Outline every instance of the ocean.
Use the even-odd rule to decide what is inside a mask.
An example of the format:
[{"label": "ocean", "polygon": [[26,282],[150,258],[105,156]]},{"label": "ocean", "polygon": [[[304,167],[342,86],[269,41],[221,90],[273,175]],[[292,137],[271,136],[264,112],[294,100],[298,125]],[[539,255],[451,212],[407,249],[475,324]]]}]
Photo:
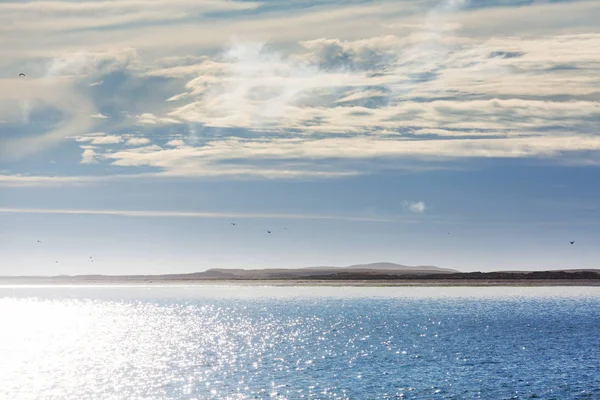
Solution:
[{"label": "ocean", "polygon": [[0,399],[14,400],[75,399],[486,399],[600,399],[600,287],[295,287],[202,285],[198,286],[56,286],[0,287]]}]

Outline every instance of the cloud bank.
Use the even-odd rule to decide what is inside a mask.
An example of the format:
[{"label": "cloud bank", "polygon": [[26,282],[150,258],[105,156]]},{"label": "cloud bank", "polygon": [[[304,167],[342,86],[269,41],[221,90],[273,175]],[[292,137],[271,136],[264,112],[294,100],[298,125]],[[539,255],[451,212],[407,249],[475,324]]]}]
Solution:
[{"label": "cloud bank", "polygon": [[[33,70],[26,79],[0,78],[0,132],[13,132],[17,125],[24,133],[0,135],[0,161],[12,162],[73,140],[78,146],[82,164],[106,169],[145,168],[162,177],[254,177],[280,179],[345,177],[369,172],[395,163],[405,169],[423,162],[449,162],[467,158],[544,158],[555,162],[595,164],[600,161],[600,52],[600,27],[592,21],[600,16],[600,4],[590,1],[519,6],[506,2],[475,8],[466,1],[383,3],[378,7],[353,4],[343,10],[323,6],[282,14],[275,11],[262,11],[263,3],[212,1],[196,3],[180,0],[168,4],[142,1],[106,2],[40,2],[35,8],[29,3],[1,2],[0,19],[27,15],[33,21],[18,28],[26,35],[39,35],[41,25],[68,39],[59,45],[48,39],[46,50],[24,46],[18,57]],[[196,23],[209,15],[221,21],[224,27],[208,38],[190,33],[209,29]],[[95,28],[116,32],[113,39],[100,43]],[[538,14],[537,23],[515,27],[514,21]],[[137,33],[128,41],[112,40],[120,35],[117,28]],[[303,27],[280,31],[281,23],[307,22]],[[86,38],[85,52],[67,45]],[[135,21],[155,24],[156,35]],[[157,37],[159,31],[171,40],[171,47]],[[92,16],[101,11],[107,16],[101,20]],[[177,26],[166,23],[170,18],[182,22]],[[12,46],[0,41],[0,52]],[[358,25],[351,29],[346,22],[349,18]],[[8,71],[9,63],[3,62],[0,71]],[[196,39],[197,52],[189,49]],[[15,171],[11,176],[22,176],[23,171]],[[224,35],[226,27],[238,26]],[[560,15],[571,17],[561,23]],[[59,28],[64,21],[70,28]]]}]

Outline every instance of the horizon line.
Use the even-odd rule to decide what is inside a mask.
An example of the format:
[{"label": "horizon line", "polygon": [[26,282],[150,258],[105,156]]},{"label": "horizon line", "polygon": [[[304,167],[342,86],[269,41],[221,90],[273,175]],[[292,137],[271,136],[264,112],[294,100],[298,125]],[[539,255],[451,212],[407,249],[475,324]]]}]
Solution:
[{"label": "horizon line", "polygon": [[[73,275],[69,274],[51,275],[0,275],[0,279],[29,278],[81,278],[92,277],[115,278],[129,278],[162,277],[201,274],[213,270],[257,271],[274,270],[290,270],[290,271],[316,268],[347,269],[355,265],[348,266],[310,267],[286,268],[261,268],[257,269],[231,268],[209,268],[203,271],[183,272],[178,273],[146,274],[108,274],[96,273]],[[571,272],[600,271],[598,268],[579,268],[555,269],[533,270],[500,270],[482,271],[478,270],[472,271],[463,271],[450,268],[431,266],[410,266],[400,265],[404,267],[415,268],[431,268],[431,267],[442,270],[454,271],[452,272],[441,273],[445,275],[460,274],[482,273],[486,274],[493,273],[510,273],[514,274],[518,273],[547,272]],[[373,271],[394,273],[392,272],[406,272],[406,270],[380,270],[373,267]],[[257,279],[247,278],[232,279],[235,280],[277,280],[279,279],[265,278]],[[232,280],[228,278],[218,278],[214,279],[199,279],[212,281],[227,280]],[[437,274],[437,272],[433,271],[430,273],[418,275],[428,275]],[[293,280],[302,280],[303,278],[290,279]]]}]

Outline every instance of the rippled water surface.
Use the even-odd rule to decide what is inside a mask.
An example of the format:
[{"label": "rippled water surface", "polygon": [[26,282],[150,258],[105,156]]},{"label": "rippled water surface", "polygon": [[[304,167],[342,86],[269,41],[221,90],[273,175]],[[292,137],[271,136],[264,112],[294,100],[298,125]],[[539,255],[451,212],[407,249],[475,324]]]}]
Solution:
[{"label": "rippled water surface", "polygon": [[0,287],[0,399],[341,399],[600,399],[600,288],[323,288],[206,286],[184,287]]}]

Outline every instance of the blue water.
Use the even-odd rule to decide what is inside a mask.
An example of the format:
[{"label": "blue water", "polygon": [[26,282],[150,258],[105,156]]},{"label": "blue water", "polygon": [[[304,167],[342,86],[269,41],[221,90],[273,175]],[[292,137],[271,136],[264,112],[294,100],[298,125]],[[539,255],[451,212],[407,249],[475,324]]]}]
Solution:
[{"label": "blue water", "polygon": [[0,399],[436,399],[600,399],[600,288],[271,288],[267,287],[17,288],[0,287]]}]

